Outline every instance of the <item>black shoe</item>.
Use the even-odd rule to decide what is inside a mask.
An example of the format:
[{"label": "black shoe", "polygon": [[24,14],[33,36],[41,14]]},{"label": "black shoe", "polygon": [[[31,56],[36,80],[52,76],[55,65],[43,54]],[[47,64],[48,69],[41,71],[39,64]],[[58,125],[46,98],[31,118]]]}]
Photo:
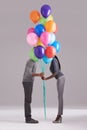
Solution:
[{"label": "black shoe", "polygon": [[52,122],[54,123],[62,123],[62,119],[61,115],[57,115],[56,119]]},{"label": "black shoe", "polygon": [[36,120],[31,118],[30,119],[26,119],[26,123],[40,123]]}]

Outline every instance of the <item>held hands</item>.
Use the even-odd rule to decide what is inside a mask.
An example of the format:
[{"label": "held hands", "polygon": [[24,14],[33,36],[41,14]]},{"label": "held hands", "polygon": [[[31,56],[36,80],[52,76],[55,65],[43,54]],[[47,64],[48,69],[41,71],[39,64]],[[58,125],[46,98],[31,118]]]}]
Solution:
[{"label": "held hands", "polygon": [[41,77],[42,80],[46,80],[46,77],[44,76],[46,74],[42,74],[44,75]]},{"label": "held hands", "polygon": [[39,74],[42,80],[46,80],[45,75],[44,77],[45,74],[43,72]]},{"label": "held hands", "polygon": [[44,77],[44,73],[42,71],[39,75],[41,78]]},{"label": "held hands", "polygon": [[43,75],[42,80],[46,80],[46,79]]}]

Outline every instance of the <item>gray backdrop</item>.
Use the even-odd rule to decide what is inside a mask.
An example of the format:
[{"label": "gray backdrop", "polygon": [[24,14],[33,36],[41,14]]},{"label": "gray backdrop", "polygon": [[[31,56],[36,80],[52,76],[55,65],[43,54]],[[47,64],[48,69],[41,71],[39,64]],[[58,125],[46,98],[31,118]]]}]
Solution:
[{"label": "gray backdrop", "polygon": [[[25,64],[29,57],[29,51],[33,48],[29,46],[26,41],[26,33],[28,28],[30,27],[34,27],[34,24],[30,21],[29,16],[30,11],[34,10],[35,9],[39,11],[41,6],[44,4],[48,4],[51,6],[52,10],[52,14],[56,23],[57,23],[59,27],[59,31],[56,35],[56,39],[61,42],[61,49],[60,53],[57,54],[61,62],[62,67],[62,71],[64,72],[66,79],[65,89],[64,94],[64,101],[65,107],[86,107],[87,103],[87,58],[86,60],[87,52],[87,1],[85,0],[24,0],[13,1],[11,0],[0,0],[0,106],[19,106],[17,107],[23,106],[24,98],[24,94],[22,84],[22,77],[24,72]],[[51,79],[46,82],[47,94],[46,92],[47,98],[47,107],[51,106],[52,107],[56,106],[57,104],[57,100],[56,81],[55,79]],[[40,78],[36,78],[35,81],[34,86],[33,97],[33,101],[32,105],[34,106],[38,106],[43,107],[43,99],[42,82]],[[49,69],[49,65],[47,65],[46,68],[46,73],[47,77],[50,74]],[[40,72],[40,65],[38,62],[38,67],[37,72]]]}]

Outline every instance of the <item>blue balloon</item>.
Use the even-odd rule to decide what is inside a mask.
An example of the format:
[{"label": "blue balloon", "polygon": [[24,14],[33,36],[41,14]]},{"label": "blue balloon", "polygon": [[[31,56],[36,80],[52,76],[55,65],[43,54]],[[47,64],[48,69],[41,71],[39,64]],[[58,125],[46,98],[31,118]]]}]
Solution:
[{"label": "blue balloon", "polygon": [[44,63],[48,64],[49,63],[51,62],[53,58],[49,58],[44,55],[43,59]]},{"label": "blue balloon", "polygon": [[41,13],[43,17],[47,18],[51,13],[51,7],[48,5],[46,4],[42,6],[41,9]]},{"label": "blue balloon", "polygon": [[45,31],[45,27],[41,24],[37,24],[39,25],[36,25],[35,29],[35,33],[40,37],[41,34]]},{"label": "blue balloon", "polygon": [[44,57],[45,53],[45,48],[42,46],[38,46],[34,48],[34,53],[36,57],[40,59]]},{"label": "blue balloon", "polygon": [[58,52],[60,51],[60,42],[58,41],[54,41],[56,42],[52,42],[54,43],[50,45],[54,47],[55,47],[57,53]]}]

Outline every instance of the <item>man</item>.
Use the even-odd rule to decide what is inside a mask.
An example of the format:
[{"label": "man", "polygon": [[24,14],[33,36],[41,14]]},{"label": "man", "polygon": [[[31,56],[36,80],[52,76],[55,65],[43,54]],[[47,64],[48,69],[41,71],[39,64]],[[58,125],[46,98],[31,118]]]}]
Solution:
[{"label": "man", "polygon": [[31,108],[32,94],[33,89],[34,77],[37,76],[42,78],[44,74],[42,73],[36,73],[36,62],[34,60],[30,59],[29,59],[26,64],[25,71],[23,76],[23,80],[24,94],[25,98],[24,103],[25,117],[25,122],[28,123],[38,123],[38,121],[34,119],[32,119],[31,114]]}]

